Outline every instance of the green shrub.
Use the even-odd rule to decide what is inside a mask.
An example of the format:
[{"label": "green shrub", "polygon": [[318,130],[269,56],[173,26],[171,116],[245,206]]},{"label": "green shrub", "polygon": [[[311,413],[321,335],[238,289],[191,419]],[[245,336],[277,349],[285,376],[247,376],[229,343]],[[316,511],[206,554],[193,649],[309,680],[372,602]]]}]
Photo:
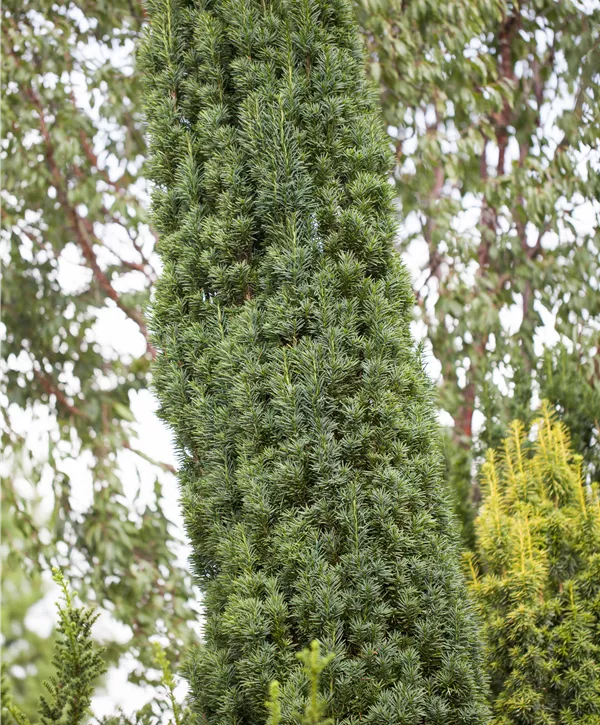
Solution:
[{"label": "green shrub", "polygon": [[494,725],[593,725],[600,722],[600,506],[597,491],[584,482],[581,471],[581,457],[573,455],[566,427],[551,416],[549,406],[545,405],[529,436],[518,421],[514,423],[500,453],[490,452],[483,469],[483,505],[476,523],[477,557],[472,559],[473,587],[485,624],[488,666],[492,681]]}]

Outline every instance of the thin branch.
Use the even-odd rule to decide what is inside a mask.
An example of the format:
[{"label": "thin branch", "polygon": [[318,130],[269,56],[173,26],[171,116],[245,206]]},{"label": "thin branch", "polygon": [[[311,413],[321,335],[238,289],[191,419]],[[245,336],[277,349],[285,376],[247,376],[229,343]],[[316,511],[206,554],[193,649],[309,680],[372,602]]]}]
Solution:
[{"label": "thin branch", "polygon": [[60,405],[64,407],[71,415],[81,418],[85,420],[89,420],[89,416],[83,411],[73,404],[69,403],[67,396],[65,394],[51,378],[40,370],[34,369],[34,375],[39,381],[45,391],[49,395],[54,395]]},{"label": "thin branch", "polygon": [[[67,187],[60,169],[56,161],[53,143],[45,118],[43,104],[33,87],[23,89],[24,94],[30,101],[37,111],[40,125],[40,131],[45,147],[45,159],[55,186],[59,201],[67,213],[70,224],[85,258],[93,273],[94,277],[106,296],[113,300],[119,309],[137,324],[147,343],[147,350],[154,359],[156,351],[149,341],[149,336],[146,324],[140,312],[125,305],[100,266],[93,248],[94,242],[100,243],[93,231],[92,224],[86,219],[81,217],[74,206],[68,201]],[[13,45],[7,50],[17,65],[21,65],[21,60],[14,51]]]},{"label": "thin branch", "polygon": [[176,474],[177,472],[176,468],[170,464],[158,461],[136,448],[131,445],[129,441],[123,441],[122,443],[123,447],[129,450],[139,456],[143,459],[155,466],[160,468],[164,471],[169,473]]}]

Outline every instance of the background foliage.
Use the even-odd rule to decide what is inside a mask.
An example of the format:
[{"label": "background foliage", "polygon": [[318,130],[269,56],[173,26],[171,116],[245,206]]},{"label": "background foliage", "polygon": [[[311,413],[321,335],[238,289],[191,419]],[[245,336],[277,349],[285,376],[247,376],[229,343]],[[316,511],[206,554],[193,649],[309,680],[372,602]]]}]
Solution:
[{"label": "background foliage", "polygon": [[[4,661],[19,703],[30,714],[41,690],[47,647],[23,622],[28,609],[45,591],[49,566],[58,564],[86,600],[95,602],[110,620],[127,627],[120,641],[107,641],[108,660],[115,662],[125,651],[145,665],[132,672],[133,681],[145,676],[149,636],[167,636],[173,660],[190,640],[190,584],[170,542],[179,538],[162,510],[162,483],[170,467],[138,454],[132,405],[136,392],[148,388],[148,367],[154,353],[149,343],[142,310],[156,276],[154,237],[146,218],[146,194],[141,170],[145,151],[139,104],[141,92],[131,53],[144,19],[141,2],[7,2],[2,9],[3,117],[2,167],[3,181],[2,230],[4,265],[3,290],[3,561],[4,591],[10,603],[3,609]],[[128,344],[125,350],[113,348],[110,332],[121,327]]]},{"label": "background foliage", "polygon": [[[384,115],[396,153],[395,175],[402,228],[400,247],[413,262],[421,332],[428,338],[441,371],[441,406],[453,417],[452,440],[467,451],[478,441],[495,446],[512,417],[530,417],[531,404],[546,396],[573,421],[580,416],[582,391],[591,404],[576,427],[582,431],[575,441],[586,449],[598,445],[599,387],[598,349],[600,321],[599,267],[600,153],[598,128],[600,121],[600,9],[596,3],[486,0],[452,2],[367,0],[357,7],[370,56],[370,73],[379,84]],[[450,467],[460,480],[465,470],[464,454],[449,450]],[[554,353],[544,355],[546,345],[556,345]]]}]

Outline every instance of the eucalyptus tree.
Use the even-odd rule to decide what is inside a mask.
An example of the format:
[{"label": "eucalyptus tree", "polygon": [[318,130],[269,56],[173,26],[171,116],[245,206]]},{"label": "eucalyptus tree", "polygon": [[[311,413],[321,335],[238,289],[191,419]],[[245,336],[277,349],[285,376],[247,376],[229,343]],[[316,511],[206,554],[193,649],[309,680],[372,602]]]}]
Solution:
[{"label": "eucalyptus tree", "polygon": [[[146,193],[141,172],[145,147],[139,101],[141,91],[132,50],[145,18],[141,2],[16,2],[8,0],[2,6],[2,117],[3,381],[2,400],[4,465],[2,478],[4,561],[13,618],[3,618],[4,663],[15,682],[15,697],[30,710],[40,692],[35,676],[22,680],[23,672],[38,672],[40,640],[23,623],[30,605],[44,593],[43,573],[57,563],[85,598],[104,608],[129,631],[129,643],[108,646],[111,662],[126,649],[147,662],[147,637],[161,632],[170,638],[172,658],[190,638],[186,612],[190,588],[169,541],[174,536],[161,504],[162,470],[171,467],[141,458],[131,405],[135,394],[148,386],[148,368],[154,354],[142,312],[156,275],[154,239],[146,214]],[[139,503],[133,502],[143,477],[147,489]],[[38,589],[15,580],[28,576]]]},{"label": "eucalyptus tree", "polygon": [[[437,3],[420,0],[365,0],[356,5],[370,59],[370,72],[380,86],[380,98],[396,160],[394,172],[403,227],[399,246],[415,266],[420,319],[441,368],[441,404],[454,419],[454,441],[468,449],[477,428],[485,444],[495,443],[514,414],[527,415],[532,399],[545,394],[558,402],[569,397],[568,391],[545,390],[543,346],[561,342],[551,366],[568,364],[571,374],[587,369],[585,383],[598,393],[600,382],[592,361],[598,352],[600,315],[599,272],[600,249],[599,236],[600,18],[598,3],[490,0]],[[598,422],[588,436],[597,446]],[[573,357],[565,364],[563,348]]]}]

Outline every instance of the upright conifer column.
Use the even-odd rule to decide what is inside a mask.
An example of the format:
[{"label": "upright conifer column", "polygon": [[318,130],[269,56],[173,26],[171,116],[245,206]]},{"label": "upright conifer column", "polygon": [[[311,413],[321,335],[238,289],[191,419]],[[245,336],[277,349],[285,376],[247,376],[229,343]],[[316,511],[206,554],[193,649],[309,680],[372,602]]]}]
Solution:
[{"label": "upright conifer column", "polygon": [[195,575],[205,597],[205,643],[192,660],[190,679],[195,706],[210,725],[264,724],[268,686],[274,677],[281,682],[284,723],[300,704],[306,683],[295,653],[315,638],[336,655],[322,678],[335,722],[381,725],[482,725],[486,717],[478,635],[459,570],[455,539],[441,483],[436,424],[430,389],[408,328],[413,302],[409,278],[393,248],[395,229],[387,142],[368,82],[349,0],[149,0],[150,29],[141,55],[149,86],[147,102],[152,149],[151,172],[156,185],[153,213],[165,269],[156,292],[152,324],[159,355],[154,374],[163,418],[173,430],[179,453],[182,498]]}]

